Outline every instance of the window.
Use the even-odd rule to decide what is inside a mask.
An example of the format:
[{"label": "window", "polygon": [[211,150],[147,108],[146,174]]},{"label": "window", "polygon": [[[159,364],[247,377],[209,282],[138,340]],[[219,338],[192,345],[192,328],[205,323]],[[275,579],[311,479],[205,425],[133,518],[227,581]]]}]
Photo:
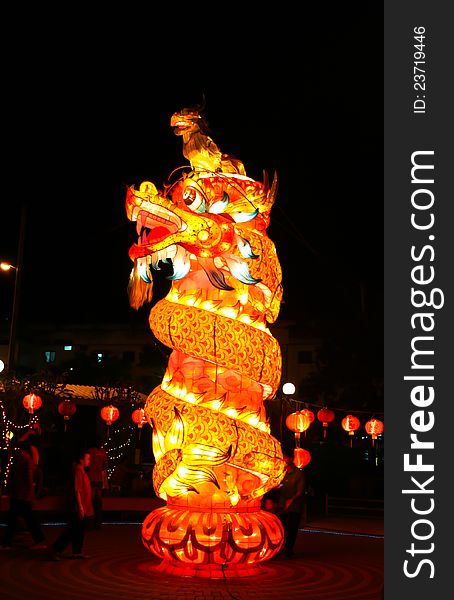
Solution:
[{"label": "window", "polygon": [[44,352],[45,362],[48,363],[54,363],[56,358],[56,352],[54,351],[46,351]]},{"label": "window", "polygon": [[298,363],[301,364],[309,364],[313,362],[312,355],[312,351],[303,350],[298,352]]},{"label": "window", "polygon": [[73,350],[73,346],[68,344],[69,345],[64,345],[64,351],[71,351]]}]

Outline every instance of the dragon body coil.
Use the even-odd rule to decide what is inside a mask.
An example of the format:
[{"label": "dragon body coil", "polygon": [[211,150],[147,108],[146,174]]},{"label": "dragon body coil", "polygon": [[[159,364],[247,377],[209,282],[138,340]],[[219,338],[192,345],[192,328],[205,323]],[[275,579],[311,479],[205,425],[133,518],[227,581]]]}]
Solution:
[{"label": "dragon body coil", "polygon": [[166,297],[157,302],[150,312],[149,325],[156,338],[172,350],[162,382],[149,394],[144,413],[152,426],[153,451],[156,462],[153,472],[153,484],[157,495],[166,501],[166,505],[151,512],[142,525],[142,540],[145,546],[162,559],[163,570],[180,574],[204,574],[212,577],[229,565],[230,573],[238,576],[251,574],[259,563],[273,556],[282,545],[283,531],[278,517],[259,508],[262,496],[280,483],[285,472],[280,443],[271,435],[263,402],[274,396],[280,383],[281,367],[281,349],[267,326],[277,318],[282,297],[281,270],[275,247],[266,232],[277,189],[277,180],[258,182],[239,172],[205,169],[206,159],[202,170],[195,167],[165,193],[160,193],[152,182],[143,182],[138,189],[128,188],[126,207],[128,218],[137,224],[138,242],[131,247],[129,254],[134,263],[130,285],[131,304],[137,307],[151,298],[152,269],[160,269],[160,261],[173,261],[172,285]]}]

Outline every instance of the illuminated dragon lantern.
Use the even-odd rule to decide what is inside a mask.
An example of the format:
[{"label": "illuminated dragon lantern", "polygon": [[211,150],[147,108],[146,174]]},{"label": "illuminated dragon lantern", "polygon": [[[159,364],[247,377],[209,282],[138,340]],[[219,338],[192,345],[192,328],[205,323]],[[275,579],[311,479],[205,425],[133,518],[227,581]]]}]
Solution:
[{"label": "illuminated dragon lantern", "polygon": [[274,244],[266,234],[277,187],[276,175],[270,185],[265,174],[263,183],[249,178],[239,160],[221,153],[207,132],[201,110],[185,109],[171,117],[171,126],[183,139],[183,154],[192,164],[181,178],[161,192],[150,182],[144,181],[138,189],[129,186],[126,203],[127,217],[137,225],[138,242],[130,247],[129,256],[134,262],[129,285],[130,304],[137,309],[152,298],[152,269],[160,270],[160,262],[172,262],[171,289],[151,310],[148,323],[156,338],[172,349],[162,383],[151,392],[145,406],[145,414],[152,427],[153,452],[156,462],[153,472],[153,484],[157,495],[166,501],[166,505],[151,512],[142,525],[142,542],[162,560],[159,568],[168,573],[212,577],[249,575],[255,573],[259,563],[272,557],[282,546],[283,529],[276,515],[260,509],[261,496],[280,483],[285,473],[280,443],[271,434],[263,403],[277,392],[281,375],[281,354],[279,345],[266,326],[277,318],[282,298],[281,270]]}]

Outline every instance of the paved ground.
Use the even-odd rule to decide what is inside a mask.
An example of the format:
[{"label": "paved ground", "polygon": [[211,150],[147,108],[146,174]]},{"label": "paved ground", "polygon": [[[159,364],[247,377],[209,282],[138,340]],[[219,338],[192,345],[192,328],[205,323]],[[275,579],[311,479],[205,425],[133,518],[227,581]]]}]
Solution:
[{"label": "paved ground", "polygon": [[[0,597],[4,600],[222,600],[381,600],[383,596],[383,569],[384,555],[383,521],[379,519],[340,519],[335,517],[312,522],[301,530],[298,536],[295,559],[285,559],[279,555],[266,562],[258,575],[237,579],[221,579],[211,580],[175,577],[160,573],[157,569],[161,562],[145,549],[140,540],[141,523],[104,524],[101,530],[87,532],[85,548],[90,557],[84,560],[66,559],[53,563],[45,553],[28,549],[31,541],[27,533],[16,539],[13,549],[0,551]],[[49,542],[53,541],[61,529],[61,525],[44,525],[45,533]]]}]

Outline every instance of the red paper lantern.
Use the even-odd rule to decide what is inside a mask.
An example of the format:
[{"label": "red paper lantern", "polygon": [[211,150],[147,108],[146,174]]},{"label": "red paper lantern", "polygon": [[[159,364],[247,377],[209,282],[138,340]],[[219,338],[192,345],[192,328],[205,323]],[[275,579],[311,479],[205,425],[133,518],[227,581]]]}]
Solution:
[{"label": "red paper lantern", "polygon": [[147,423],[147,419],[145,415],[145,412],[143,408],[139,408],[141,409],[137,409],[132,412],[132,421],[137,424],[140,429],[143,425],[143,424]]},{"label": "red paper lantern", "polygon": [[286,424],[289,429],[295,433],[295,442],[297,447],[299,446],[300,438],[300,434],[308,429],[311,422],[309,417],[301,411],[297,411],[290,414],[286,417]]},{"label": "red paper lantern", "polygon": [[108,405],[103,407],[100,412],[101,416],[102,419],[106,422],[107,426],[109,426],[115,421],[118,419],[120,413],[119,409],[112,405]]},{"label": "red paper lantern", "polygon": [[303,432],[309,428],[311,421],[309,417],[301,411],[297,411],[288,415],[286,418],[286,424],[289,429],[295,433],[299,433]]},{"label": "red paper lantern", "polygon": [[365,429],[367,433],[368,434],[372,436],[372,445],[374,445],[374,440],[378,438],[376,437],[381,434],[384,430],[384,426],[383,422],[377,419],[374,418],[370,420],[365,424]]},{"label": "red paper lantern", "polygon": [[23,406],[28,410],[31,415],[34,411],[39,409],[42,405],[42,401],[41,397],[33,393],[26,395],[23,399]]},{"label": "red paper lantern", "polygon": [[60,402],[58,406],[58,410],[59,414],[63,416],[65,421],[69,420],[70,417],[73,416],[76,411],[76,406],[75,402],[69,399],[70,400],[65,400]]},{"label": "red paper lantern", "polygon": [[328,425],[330,422],[334,421],[335,415],[334,411],[325,407],[323,407],[317,412],[317,416],[318,420],[323,423],[322,424],[324,429],[324,439],[326,439],[326,433]]},{"label": "red paper lantern", "polygon": [[309,418],[310,423],[312,423],[313,422],[315,417],[313,412],[308,409],[304,409],[300,412],[305,415]]},{"label": "red paper lantern", "polygon": [[325,407],[323,408],[322,408],[318,411],[317,416],[318,420],[322,423],[324,428],[328,427],[328,424],[333,421],[335,417],[335,412]]},{"label": "red paper lantern", "polygon": [[300,468],[300,469],[305,467],[310,462],[311,458],[310,452],[300,447],[296,447],[295,449],[294,447],[294,463],[296,467]]},{"label": "red paper lantern", "polygon": [[[343,428],[350,435],[348,436],[353,436],[355,432],[359,427],[360,426],[360,422],[358,418],[352,415],[348,415],[342,420],[341,424]],[[350,446],[352,446],[352,437],[350,439]]]}]

